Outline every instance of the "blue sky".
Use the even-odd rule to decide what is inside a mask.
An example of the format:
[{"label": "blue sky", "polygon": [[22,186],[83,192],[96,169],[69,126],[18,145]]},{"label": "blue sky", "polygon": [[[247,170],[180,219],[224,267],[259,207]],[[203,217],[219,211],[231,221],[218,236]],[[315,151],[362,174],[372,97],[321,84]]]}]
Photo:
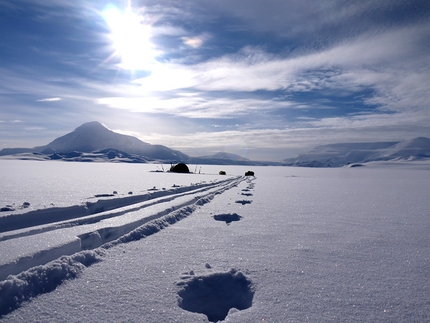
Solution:
[{"label": "blue sky", "polygon": [[146,142],[165,145],[193,156],[200,156],[222,151],[239,154],[250,159],[279,161],[323,144],[343,142],[390,141],[430,135],[430,3],[426,0],[342,0],[322,1],[290,0],[160,0],[132,1],[0,0],[0,147],[32,147],[45,144],[88,121],[99,121],[114,131],[135,136]]}]

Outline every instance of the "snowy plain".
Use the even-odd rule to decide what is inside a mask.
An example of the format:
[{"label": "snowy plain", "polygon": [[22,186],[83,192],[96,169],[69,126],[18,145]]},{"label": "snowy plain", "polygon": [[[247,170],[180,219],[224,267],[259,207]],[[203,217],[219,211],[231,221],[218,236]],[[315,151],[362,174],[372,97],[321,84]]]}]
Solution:
[{"label": "snowy plain", "polygon": [[[323,168],[216,166],[189,167],[197,174],[176,174],[159,172],[161,164],[78,163],[0,160],[0,322],[7,322],[367,322],[430,322],[430,162],[373,162],[360,167]],[[242,175],[249,169],[255,171],[255,177]],[[226,171],[227,175],[217,175],[220,170]]]}]

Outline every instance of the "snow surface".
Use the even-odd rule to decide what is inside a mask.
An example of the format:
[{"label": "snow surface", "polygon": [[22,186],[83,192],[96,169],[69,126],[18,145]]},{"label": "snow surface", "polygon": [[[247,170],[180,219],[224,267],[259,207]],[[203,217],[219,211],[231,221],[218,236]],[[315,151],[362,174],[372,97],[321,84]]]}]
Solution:
[{"label": "snow surface", "polygon": [[[324,169],[286,167],[252,167],[256,177],[243,177],[249,166],[203,166],[200,174],[177,174],[154,172],[158,165],[45,162],[0,160],[0,177],[2,190],[0,220],[0,322],[291,322],[430,322],[430,165],[426,163],[369,163],[359,167]],[[222,168],[228,175],[217,175]]]}]

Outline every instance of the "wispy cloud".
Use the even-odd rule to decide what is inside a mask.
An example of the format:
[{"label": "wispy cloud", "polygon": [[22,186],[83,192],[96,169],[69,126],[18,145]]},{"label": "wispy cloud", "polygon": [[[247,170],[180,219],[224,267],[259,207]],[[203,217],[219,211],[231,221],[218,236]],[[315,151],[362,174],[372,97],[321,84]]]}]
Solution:
[{"label": "wispy cloud", "polygon": [[[223,115],[236,112],[241,109],[227,108],[233,103],[229,100],[214,100],[202,102],[204,96],[190,98],[186,101],[181,98],[167,99],[146,96],[151,93],[158,93],[189,89],[201,92],[232,92],[275,91],[298,92],[327,91],[341,96],[342,92],[353,93],[368,89],[375,91],[374,97],[364,100],[365,104],[382,105],[389,109],[399,109],[410,107],[411,100],[417,101],[416,105],[422,105],[423,101],[430,99],[426,91],[429,81],[429,76],[423,55],[416,55],[422,41],[429,33],[426,25],[421,27],[406,28],[370,37],[365,37],[324,50],[295,57],[283,57],[265,52],[258,48],[246,48],[237,54],[230,55],[193,65],[164,64],[154,68],[149,76],[133,81],[141,87],[142,99],[117,98],[99,99],[98,103],[135,110],[137,106],[150,106],[157,111],[166,111],[186,114],[182,107],[188,106],[188,111],[195,110],[187,116],[194,117],[204,114],[210,106],[218,104]],[[415,55],[415,67],[409,60],[409,56]],[[279,106],[269,101],[271,107],[278,110]],[[400,94],[404,101],[400,101],[395,94]],[[243,106],[240,100],[234,106]],[[250,110],[256,104],[250,104]],[[293,104],[284,104],[285,107]],[[421,64],[416,63],[421,59]],[[257,105],[260,109],[262,104]]]},{"label": "wispy cloud", "polygon": [[58,97],[55,97],[51,98],[47,98],[36,100],[39,102],[50,102],[61,101],[62,99]]},{"label": "wispy cloud", "polygon": [[181,38],[184,44],[186,44],[186,45],[196,49],[201,47],[210,37],[210,35],[206,33],[200,34],[202,35],[191,37],[183,37]]},{"label": "wispy cloud", "polygon": [[[142,83],[149,83],[154,80],[158,81],[162,78],[157,75],[161,73],[167,77],[172,76],[177,82],[174,88],[183,88],[191,85],[208,90],[243,90],[252,91],[262,89],[271,90],[285,88],[290,84],[290,75],[296,75],[307,70],[335,67],[349,67],[347,68],[392,64],[393,60],[400,61],[409,55],[415,53],[420,44],[428,35],[429,25],[425,25],[417,30],[422,32],[417,38],[415,28],[408,28],[371,37],[365,37],[324,50],[317,51],[291,58],[284,58],[267,53],[258,48],[247,47],[237,54],[228,55],[199,64],[189,66],[169,65],[164,69],[155,69],[150,77],[141,80]],[[185,84],[181,84],[180,76],[185,77]],[[242,81],[252,79],[243,85],[242,82],[236,83],[234,81]],[[229,82],[226,84],[220,80]]]},{"label": "wispy cloud", "polygon": [[153,113],[159,113],[168,114],[192,118],[231,118],[240,116],[255,111],[261,111],[265,110],[287,108],[293,106],[292,102],[284,101],[249,99],[215,98],[205,98],[201,96],[196,96],[192,97],[163,98],[147,97],[136,98],[124,97],[99,98],[95,103],[106,105],[113,108],[130,110],[134,112]]}]

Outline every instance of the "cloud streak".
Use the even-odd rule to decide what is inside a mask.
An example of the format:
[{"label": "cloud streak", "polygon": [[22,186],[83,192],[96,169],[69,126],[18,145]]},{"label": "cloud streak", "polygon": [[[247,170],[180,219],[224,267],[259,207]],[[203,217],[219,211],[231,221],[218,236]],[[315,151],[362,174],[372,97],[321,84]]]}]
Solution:
[{"label": "cloud streak", "polygon": [[46,98],[38,100],[36,101],[41,102],[50,102],[61,101],[62,99],[58,97],[54,97],[52,98]]},{"label": "cloud streak", "polygon": [[[429,80],[428,68],[423,70],[425,59],[422,54],[415,57],[415,62],[421,60],[422,64],[413,65],[408,59],[419,50],[422,40],[429,35],[430,25],[402,29],[371,37],[365,37],[321,51],[295,57],[285,58],[268,53],[256,48],[245,48],[240,53],[226,56],[193,65],[166,64],[154,69],[148,77],[134,80],[141,88],[143,97],[149,93],[171,92],[187,89],[201,93],[214,92],[225,92],[284,91],[288,93],[319,91],[335,91],[353,93],[368,89],[375,91],[375,97],[366,99],[363,103],[381,106],[394,111],[411,108],[410,102],[416,102],[413,106],[420,107],[429,97],[426,91]],[[136,106],[151,106],[151,111],[186,114],[182,108],[187,106],[196,112],[187,115],[191,117],[200,117],[207,112],[209,106],[219,104],[222,111],[216,114],[226,116],[230,113],[234,114],[241,110],[245,111],[246,100],[237,100],[237,109],[224,108],[234,101],[228,97],[202,102],[204,95],[199,97],[189,98],[162,99],[145,97],[141,99],[117,98],[101,99],[97,102],[101,104],[107,103],[112,107],[128,107],[137,112]],[[268,100],[264,103],[270,108],[278,109],[280,104],[274,104],[272,100]],[[260,108],[265,104],[250,104],[248,109]],[[295,105],[290,102],[282,106],[290,107]],[[403,100],[398,99],[400,93]],[[217,116],[211,113],[212,118]]]}]

